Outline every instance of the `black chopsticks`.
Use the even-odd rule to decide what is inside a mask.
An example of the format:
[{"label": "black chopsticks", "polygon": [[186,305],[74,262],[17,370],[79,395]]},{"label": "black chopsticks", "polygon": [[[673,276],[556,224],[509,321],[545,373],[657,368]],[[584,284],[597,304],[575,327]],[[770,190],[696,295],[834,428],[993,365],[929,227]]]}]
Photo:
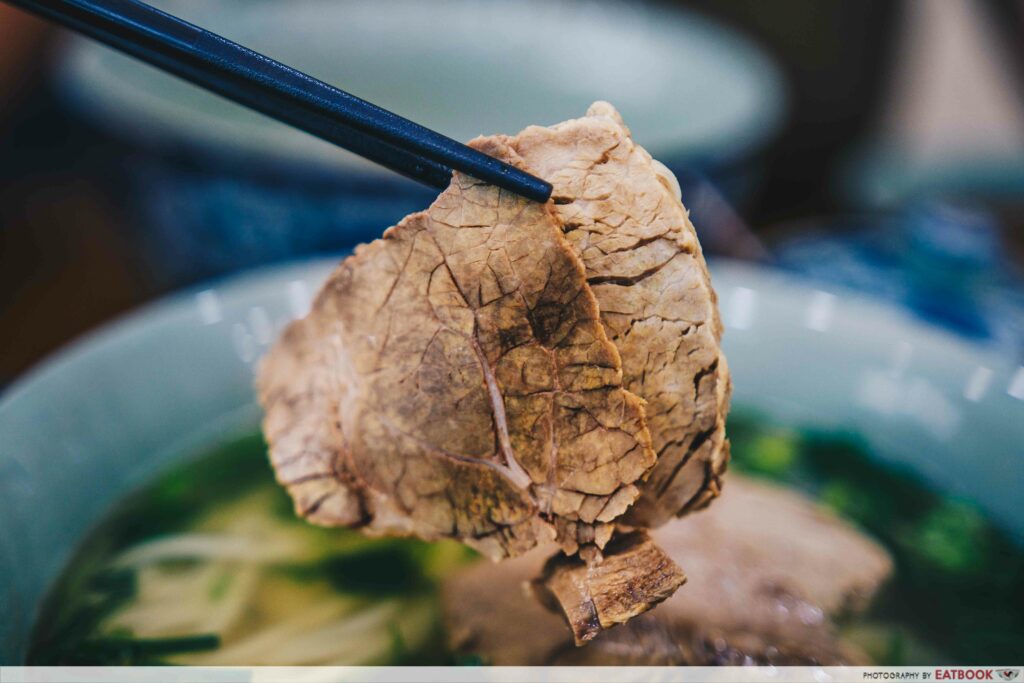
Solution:
[{"label": "black chopsticks", "polygon": [[135,0],[5,0],[11,3],[100,41],[213,92],[342,147],[411,178],[437,188],[448,186],[452,168],[537,202],[549,199],[552,185],[525,172],[208,31]]}]

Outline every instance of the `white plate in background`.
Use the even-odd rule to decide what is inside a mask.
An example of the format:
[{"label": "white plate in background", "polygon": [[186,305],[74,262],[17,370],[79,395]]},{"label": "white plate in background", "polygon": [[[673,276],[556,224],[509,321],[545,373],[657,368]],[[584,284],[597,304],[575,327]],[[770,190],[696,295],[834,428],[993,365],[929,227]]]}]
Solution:
[{"label": "white plate in background", "polygon": [[[743,37],[699,16],[638,3],[577,0],[390,0],[381,3],[362,0],[159,0],[153,4],[456,139],[467,140],[481,134],[514,133],[531,124],[550,124],[582,115],[593,100],[606,99],[620,109],[638,139],[657,156],[686,159],[735,158],[767,141],[780,125],[784,98],[781,77],[771,61]],[[233,104],[93,42],[73,38],[57,73],[64,92],[79,109],[115,134],[168,145],[183,141],[225,152],[378,172],[376,167],[333,146]]]}]

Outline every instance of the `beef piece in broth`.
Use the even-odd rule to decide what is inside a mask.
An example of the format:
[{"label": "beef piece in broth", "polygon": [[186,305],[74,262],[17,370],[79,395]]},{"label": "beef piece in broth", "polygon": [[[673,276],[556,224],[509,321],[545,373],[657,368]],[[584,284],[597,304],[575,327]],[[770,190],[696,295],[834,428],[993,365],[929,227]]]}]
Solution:
[{"label": "beef piece in broth", "polygon": [[687,567],[688,585],[653,610],[616,629],[603,633],[583,648],[575,648],[559,616],[521,598],[545,560],[540,552],[496,566],[477,565],[454,576],[444,586],[444,604],[450,643],[457,652],[477,654],[495,665],[575,664],[584,665],[773,663],[778,665],[864,663],[864,654],[838,640],[833,620],[863,610],[892,570],[891,560],[880,546],[798,493],[732,476],[729,495],[707,512],[690,520],[677,520],[652,533],[653,538],[673,559]]}]

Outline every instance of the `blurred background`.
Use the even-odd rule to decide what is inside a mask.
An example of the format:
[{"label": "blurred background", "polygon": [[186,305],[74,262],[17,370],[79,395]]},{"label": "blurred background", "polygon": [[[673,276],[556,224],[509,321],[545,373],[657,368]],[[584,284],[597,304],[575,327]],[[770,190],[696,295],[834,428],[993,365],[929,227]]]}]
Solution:
[{"label": "blurred background", "polygon": [[[1018,0],[681,0],[643,3],[470,1],[165,0],[156,4],[459,139],[579,116],[593,99],[608,99],[622,111],[637,140],[676,172],[705,248],[712,255],[759,261],[895,302],[920,317],[1000,349],[1020,363],[1024,353],[1024,2]],[[141,303],[167,292],[242,269],[316,253],[332,253],[373,237],[402,216],[429,203],[431,193],[295,131],[285,129],[0,3],[0,388],[66,341]]]}]

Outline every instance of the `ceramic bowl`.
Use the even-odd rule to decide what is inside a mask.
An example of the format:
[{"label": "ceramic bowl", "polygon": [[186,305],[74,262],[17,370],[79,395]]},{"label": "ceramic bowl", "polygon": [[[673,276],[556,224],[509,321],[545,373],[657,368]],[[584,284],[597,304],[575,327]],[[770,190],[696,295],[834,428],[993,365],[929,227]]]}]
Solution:
[{"label": "ceramic bowl", "polygon": [[[225,440],[258,428],[259,410],[254,400],[253,375],[256,362],[288,320],[306,313],[311,297],[337,260],[325,259],[263,269],[159,301],[76,342],[15,383],[0,400],[0,638],[0,663],[15,664],[23,658],[34,616],[47,589],[63,567],[79,540],[118,499],[168,466]],[[915,470],[937,487],[975,500],[1016,537],[1024,539],[1024,510],[1019,501],[1024,486],[1024,370],[986,348],[922,324],[900,310],[841,291],[818,289],[788,274],[721,260],[710,265],[727,330],[724,343],[735,383],[734,409],[756,412],[782,424],[853,432],[864,438],[878,458]]]}]

